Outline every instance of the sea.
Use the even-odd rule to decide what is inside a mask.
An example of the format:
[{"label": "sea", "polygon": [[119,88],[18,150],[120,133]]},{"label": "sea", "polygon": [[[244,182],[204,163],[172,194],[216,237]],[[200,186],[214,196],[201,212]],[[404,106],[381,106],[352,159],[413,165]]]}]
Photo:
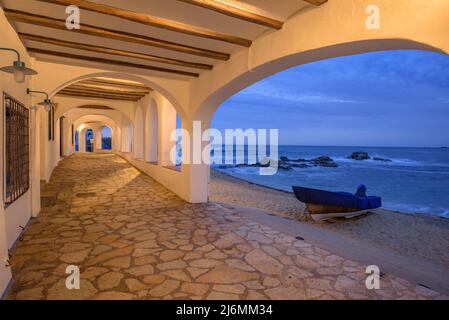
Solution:
[{"label": "sea", "polygon": [[[449,218],[449,148],[376,147],[294,146],[278,146],[278,157],[285,156],[291,159],[310,159],[322,156],[330,156],[338,166],[337,168],[318,167],[302,168],[294,168],[290,170],[280,170],[274,175],[268,176],[260,175],[258,167],[232,165],[224,166],[217,164],[225,161],[224,145],[221,152],[215,152],[211,155],[214,162],[212,166],[214,169],[250,182],[285,191],[292,191],[292,186],[300,186],[335,191],[354,192],[359,184],[365,184],[368,189],[367,195],[382,196],[383,208],[408,213],[429,214]],[[346,158],[356,151],[363,151],[368,153],[371,158],[376,157],[392,160],[388,162],[370,160],[352,160]],[[246,158],[248,155],[247,146],[241,146],[233,149],[245,150]]]}]

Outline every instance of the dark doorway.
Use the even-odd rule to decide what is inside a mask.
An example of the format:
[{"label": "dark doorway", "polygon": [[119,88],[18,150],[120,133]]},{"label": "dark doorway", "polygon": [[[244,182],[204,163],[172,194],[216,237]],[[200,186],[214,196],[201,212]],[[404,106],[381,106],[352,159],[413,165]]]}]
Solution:
[{"label": "dark doorway", "polygon": [[75,132],[75,151],[79,151],[79,134],[77,129]]},{"label": "dark doorway", "polygon": [[87,129],[86,134],[86,152],[93,152],[94,150],[94,146],[93,141],[94,137],[93,130],[91,129]]}]

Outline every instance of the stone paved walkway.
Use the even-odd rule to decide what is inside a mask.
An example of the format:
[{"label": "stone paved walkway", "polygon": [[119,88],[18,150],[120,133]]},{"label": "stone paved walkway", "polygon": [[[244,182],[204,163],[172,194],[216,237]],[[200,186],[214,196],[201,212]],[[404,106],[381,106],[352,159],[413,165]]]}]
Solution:
[{"label": "stone paved walkway", "polygon": [[[365,288],[365,267],[241,217],[238,213],[215,204],[193,205],[185,202],[117,156],[104,154],[73,155],[59,164],[43,194],[46,205],[38,218],[34,219],[12,253],[13,284],[8,299],[370,299],[391,298],[395,299],[442,298],[438,293],[386,274],[381,280],[381,290],[370,291]],[[79,266],[81,273],[81,290],[66,290],[66,267],[70,264]]]}]

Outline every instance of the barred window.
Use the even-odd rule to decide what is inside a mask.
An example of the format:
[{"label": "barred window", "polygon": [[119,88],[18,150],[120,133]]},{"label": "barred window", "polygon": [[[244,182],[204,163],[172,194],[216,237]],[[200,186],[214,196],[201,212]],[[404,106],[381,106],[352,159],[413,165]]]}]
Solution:
[{"label": "barred window", "polygon": [[23,105],[8,95],[4,93],[5,127],[5,207],[11,204],[26,192],[29,188],[29,110]]}]

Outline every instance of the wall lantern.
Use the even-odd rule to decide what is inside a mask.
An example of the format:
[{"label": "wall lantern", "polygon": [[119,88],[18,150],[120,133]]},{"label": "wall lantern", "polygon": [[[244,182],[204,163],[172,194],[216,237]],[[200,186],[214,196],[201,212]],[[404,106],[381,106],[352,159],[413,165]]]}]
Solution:
[{"label": "wall lantern", "polygon": [[49,98],[47,93],[42,91],[35,91],[28,88],[27,90],[27,94],[34,93],[42,94],[46,96],[46,97],[44,100],[44,101],[38,103],[37,105],[42,105],[44,106],[46,111],[50,111],[54,104]]},{"label": "wall lantern", "polygon": [[28,75],[34,75],[39,74],[34,70],[26,67],[24,62],[22,62],[20,58],[20,54],[17,50],[10,48],[0,48],[0,50],[8,51],[12,51],[16,53],[18,58],[11,66],[5,66],[0,68],[0,70],[4,72],[13,74],[14,76],[14,80],[18,83],[23,83],[25,80],[25,76]]}]

